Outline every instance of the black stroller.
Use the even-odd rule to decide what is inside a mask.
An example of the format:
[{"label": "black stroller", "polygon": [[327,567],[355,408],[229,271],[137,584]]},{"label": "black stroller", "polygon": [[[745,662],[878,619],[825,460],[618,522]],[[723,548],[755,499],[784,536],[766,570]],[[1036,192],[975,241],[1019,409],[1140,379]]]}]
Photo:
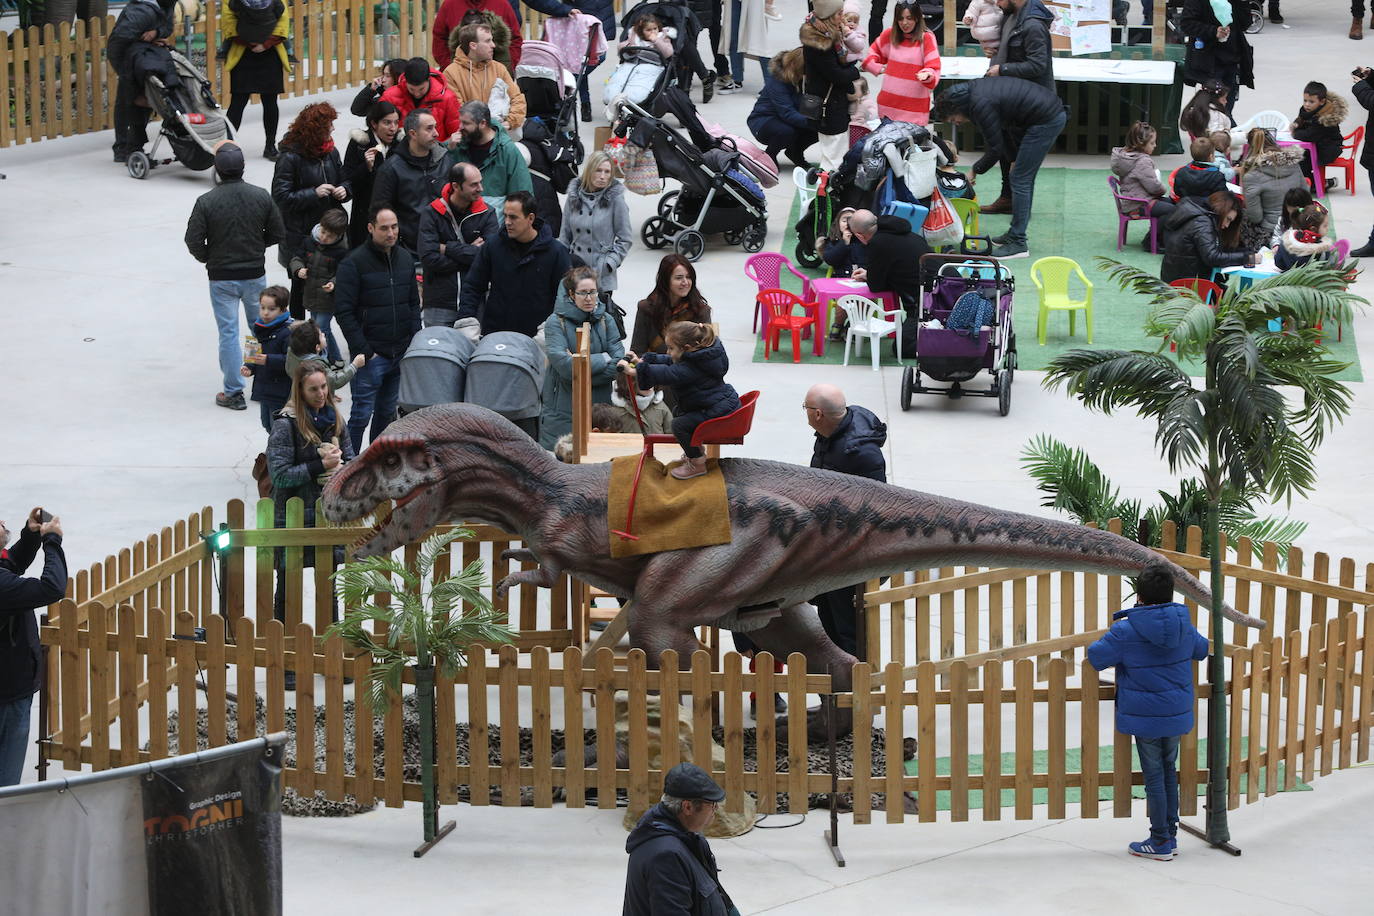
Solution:
[{"label": "black stroller", "polygon": [[[221,141],[234,139],[235,131],[215,100],[210,83],[186,57],[174,50],[170,50],[170,57],[181,81],[180,86],[169,89],[158,76],[150,75],[144,80],[143,94],[160,119],[159,131],[149,151],[137,150],[129,154],[126,164],[129,175],[136,179],[144,179],[153,168],[177,161],[196,172],[210,169],[214,163],[214,147]],[[168,142],[174,157],[159,160],[156,153],[165,138]]]},{"label": "black stroller", "polygon": [[[643,0],[624,13],[621,19],[621,41],[628,36],[633,25],[645,15],[652,15],[666,28],[672,28],[676,34],[672,41],[673,55],[650,95],[638,104],[647,109],[651,108],[654,101],[663,88],[674,85],[686,92],[690,90],[693,78],[693,61],[697,55],[696,46],[703,23],[684,0]],[[658,60],[657,52],[651,52],[652,59]]]},{"label": "black stroller", "polygon": [[641,229],[641,239],[649,249],[660,249],[671,244],[676,252],[691,261],[697,261],[705,251],[705,235],[720,232],[729,245],[740,244],[747,253],[761,252],[767,237],[767,212],[763,190],[738,164],[742,153],[707,133],[685,93],[677,87],[667,87],[660,96],[660,108],[673,111],[691,135],[691,141],[638,106],[623,99],[617,102],[615,134],[628,137],[629,144],[651,150],[661,176],[681,181],[682,190],[665,193],[658,199],[658,214],[646,220]]},{"label": "black stroller", "polygon": [[472,351],[467,363],[464,397],[465,402],[486,407],[509,419],[533,438],[538,439],[544,380],[548,360],[543,349],[535,339],[517,332],[503,331],[484,335]]}]

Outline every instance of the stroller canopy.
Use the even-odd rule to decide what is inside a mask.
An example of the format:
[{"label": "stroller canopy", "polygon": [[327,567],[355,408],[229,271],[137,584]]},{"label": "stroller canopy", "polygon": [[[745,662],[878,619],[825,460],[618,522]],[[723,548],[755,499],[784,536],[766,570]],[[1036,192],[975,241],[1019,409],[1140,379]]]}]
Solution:
[{"label": "stroller canopy", "polygon": [[464,379],[467,365],[475,346],[467,336],[453,328],[436,326],[421,329],[412,340],[401,360],[401,376],[398,401],[402,408],[409,411],[435,405],[461,402],[464,398]]},{"label": "stroller canopy", "polygon": [[534,339],[518,332],[505,331],[484,335],[472,352],[467,368],[465,398],[466,402],[486,407],[512,420],[536,417],[541,413],[541,400],[546,364],[545,352]]},{"label": "stroller canopy", "polygon": [[523,79],[538,79],[549,80],[556,88],[559,99],[576,87],[576,77],[571,66],[557,45],[550,42],[535,40],[527,40],[522,44],[520,63],[516,66],[514,75],[523,88]]}]

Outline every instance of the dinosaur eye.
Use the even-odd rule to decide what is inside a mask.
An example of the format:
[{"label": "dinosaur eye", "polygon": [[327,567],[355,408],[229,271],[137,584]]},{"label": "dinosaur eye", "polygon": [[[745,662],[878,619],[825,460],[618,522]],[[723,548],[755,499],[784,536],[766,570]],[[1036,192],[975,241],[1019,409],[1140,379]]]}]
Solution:
[{"label": "dinosaur eye", "polygon": [[383,464],[387,469],[394,470],[399,468],[402,464],[402,458],[397,454],[392,452],[385,455],[383,460]]}]

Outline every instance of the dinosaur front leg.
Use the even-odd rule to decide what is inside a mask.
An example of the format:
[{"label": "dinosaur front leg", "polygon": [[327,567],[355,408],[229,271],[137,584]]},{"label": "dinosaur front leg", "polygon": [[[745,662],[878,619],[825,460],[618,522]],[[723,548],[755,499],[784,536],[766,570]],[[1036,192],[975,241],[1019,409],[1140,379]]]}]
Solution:
[{"label": "dinosaur front leg", "polygon": [[[545,563],[531,570],[521,570],[508,574],[495,586],[496,597],[504,597],[511,588],[517,585],[528,584],[543,588],[554,588],[562,572],[561,568]],[[503,551],[504,558],[538,562],[533,554],[524,550]],[[508,554],[528,554],[528,556],[512,557]]]},{"label": "dinosaur front leg", "polygon": [[[801,652],[806,656],[808,674],[831,674],[833,690],[846,693],[852,687],[852,667],[859,660],[835,645],[825,633],[815,607],[809,604],[799,604],[786,609],[764,627],[747,634],[756,645],[785,660],[790,652]],[[819,709],[808,713],[808,742],[824,742],[827,736],[826,722]],[[834,709],[837,736],[847,735],[853,728],[852,711],[846,708]],[[778,719],[779,741],[786,735],[787,718]]]},{"label": "dinosaur front leg", "polygon": [[540,560],[533,550],[526,548],[515,548],[502,551],[501,558],[506,561],[540,563]]}]

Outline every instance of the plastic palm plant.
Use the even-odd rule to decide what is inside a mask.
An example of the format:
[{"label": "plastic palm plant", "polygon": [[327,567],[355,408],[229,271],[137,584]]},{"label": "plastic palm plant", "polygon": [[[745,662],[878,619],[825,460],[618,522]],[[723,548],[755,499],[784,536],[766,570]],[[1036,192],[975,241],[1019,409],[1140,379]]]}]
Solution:
[{"label": "plastic palm plant", "polygon": [[[1315,328],[1321,323],[1350,322],[1355,303],[1368,304],[1348,291],[1351,270],[1319,260],[1239,290],[1232,286],[1213,304],[1204,303],[1191,290],[1169,286],[1158,278],[1108,258],[1097,261],[1121,286],[1150,303],[1144,329],[1161,341],[1158,352],[1076,348],[1053,359],[1043,382],[1048,389],[1064,388],[1090,408],[1108,414],[1126,407],[1157,422],[1156,444],[1173,473],[1189,467],[1197,469],[1206,495],[1205,539],[1208,545],[1212,593],[1208,763],[1207,840],[1216,846],[1230,841],[1226,807],[1226,733],[1222,557],[1218,545],[1220,507],[1227,485],[1238,491],[1249,486],[1273,501],[1306,495],[1316,484],[1313,454],[1331,427],[1349,414],[1351,392],[1333,377],[1347,365],[1331,358]],[[1179,363],[1200,361],[1205,374],[1200,387]],[[1170,339],[1177,345],[1178,363],[1162,350]],[[1287,330],[1271,334],[1267,323],[1277,318]],[[1294,389],[1297,398],[1286,398],[1284,388]]]},{"label": "plastic palm plant", "polygon": [[[367,682],[374,708],[384,708],[392,697],[400,697],[405,668],[414,668],[420,724],[426,844],[438,837],[438,809],[435,786],[434,687],[435,671],[453,678],[466,663],[466,653],[474,643],[501,644],[512,642],[515,635],[503,622],[482,590],[489,584],[482,561],[474,561],[457,574],[435,579],[434,570],[452,542],[473,536],[470,529],[458,528],[431,535],[422,543],[413,569],[389,554],[350,561],[334,573],[343,597],[347,615],[328,629],[373,658]],[[385,623],[385,636],[375,635],[366,624]]]}]

